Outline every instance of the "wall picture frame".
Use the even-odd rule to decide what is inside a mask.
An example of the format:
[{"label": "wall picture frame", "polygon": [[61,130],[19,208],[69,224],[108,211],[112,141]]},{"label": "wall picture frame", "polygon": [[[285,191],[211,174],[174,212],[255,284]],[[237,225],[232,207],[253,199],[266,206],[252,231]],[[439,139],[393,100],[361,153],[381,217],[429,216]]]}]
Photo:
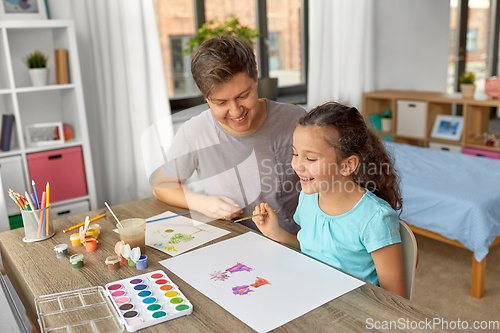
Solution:
[{"label": "wall picture frame", "polygon": [[459,141],[461,137],[464,125],[464,121],[463,117],[459,116],[443,115],[437,115],[433,125],[433,128],[431,134],[432,138],[446,139],[448,140]]},{"label": "wall picture frame", "polygon": [[52,123],[42,123],[27,125],[26,128],[26,141],[28,147],[32,147],[41,146],[49,144],[63,144],[65,141],[64,135],[59,135],[59,138],[57,138],[56,129],[58,133],[63,133],[63,126],[62,122],[56,122]]},{"label": "wall picture frame", "polygon": [[45,20],[49,17],[47,17],[46,5],[45,0],[0,0],[0,20]]}]

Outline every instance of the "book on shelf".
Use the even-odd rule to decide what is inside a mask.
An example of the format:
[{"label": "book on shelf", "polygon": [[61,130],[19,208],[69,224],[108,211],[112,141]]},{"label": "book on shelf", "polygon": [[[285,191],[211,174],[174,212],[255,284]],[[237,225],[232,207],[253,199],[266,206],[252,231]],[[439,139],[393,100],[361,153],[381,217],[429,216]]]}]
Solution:
[{"label": "book on shelf", "polygon": [[55,59],[56,79],[56,83],[59,84],[67,84],[68,82],[68,69],[67,54],[67,50],[65,49],[55,49],[54,54],[55,52]]},{"label": "book on shelf", "polygon": [[14,115],[10,114],[3,114],[2,116],[2,120],[0,136],[0,149],[3,151],[9,151],[10,149],[11,140],[14,120]]}]

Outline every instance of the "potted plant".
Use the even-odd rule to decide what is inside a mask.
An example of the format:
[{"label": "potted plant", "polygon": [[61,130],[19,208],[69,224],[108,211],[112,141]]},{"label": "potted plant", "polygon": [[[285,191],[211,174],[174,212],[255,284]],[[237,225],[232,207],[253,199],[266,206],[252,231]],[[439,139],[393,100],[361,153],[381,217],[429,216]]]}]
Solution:
[{"label": "potted plant", "polygon": [[382,131],[387,132],[391,132],[392,128],[392,113],[390,109],[386,109],[381,115],[381,125]]},{"label": "potted plant", "polygon": [[[262,37],[258,30],[241,25],[235,15],[233,14],[227,16],[224,22],[221,22],[216,18],[202,25],[202,27],[198,29],[198,34],[189,40],[186,44],[189,47],[183,52],[187,55],[194,54],[198,46],[202,44],[206,40],[214,37],[225,36],[235,36],[243,40],[252,46],[254,45],[253,40],[257,37]],[[278,93],[278,78],[261,77],[258,81],[258,91],[259,97],[276,100]]]},{"label": "potted plant", "polygon": [[37,50],[29,54],[24,58],[24,62],[28,68],[32,83],[33,86],[42,86],[47,85],[48,72],[47,65],[48,57],[40,51]]},{"label": "potted plant", "polygon": [[187,43],[188,49],[184,50],[186,55],[193,54],[196,50],[198,46],[202,44],[206,40],[214,37],[225,36],[235,36],[243,40],[252,46],[253,46],[253,39],[257,37],[261,37],[258,30],[249,28],[241,25],[235,15],[233,14],[227,16],[224,22],[220,22],[217,17],[202,25],[202,27],[198,29],[198,34],[192,38]]},{"label": "potted plant", "polygon": [[462,97],[465,99],[472,99],[474,96],[475,87],[474,82],[475,78],[474,73],[470,72],[464,72],[460,75],[459,79],[460,85],[460,89],[462,93]]}]

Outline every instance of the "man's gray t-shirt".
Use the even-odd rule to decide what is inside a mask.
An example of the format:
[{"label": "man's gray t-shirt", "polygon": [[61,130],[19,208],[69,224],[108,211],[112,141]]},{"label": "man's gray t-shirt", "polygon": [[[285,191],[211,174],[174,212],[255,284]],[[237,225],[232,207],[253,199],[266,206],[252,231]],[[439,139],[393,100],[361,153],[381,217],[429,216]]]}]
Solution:
[{"label": "man's gray t-shirt", "polygon": [[[266,100],[267,114],[264,123],[256,132],[246,135],[234,135],[226,131],[217,121],[209,109],[185,122],[179,129],[167,154],[167,163],[161,168],[167,175],[180,179],[187,179],[196,171],[207,196],[225,196],[237,202],[244,211],[242,217],[251,215],[256,205],[266,202],[275,210],[281,226],[289,232],[296,234],[300,228],[292,219],[297,206],[300,187],[297,176],[291,167],[293,134],[298,118],[307,112],[299,106]],[[251,219],[241,223],[258,230]]]}]

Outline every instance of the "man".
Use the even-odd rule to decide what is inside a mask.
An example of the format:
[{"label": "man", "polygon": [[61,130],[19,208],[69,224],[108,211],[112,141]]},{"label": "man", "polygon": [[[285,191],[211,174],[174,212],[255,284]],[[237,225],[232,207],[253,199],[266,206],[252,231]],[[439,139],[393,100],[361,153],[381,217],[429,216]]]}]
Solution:
[{"label": "man", "polygon": [[[292,154],[292,137],[297,119],[306,111],[301,107],[258,98],[257,90],[258,78],[256,62],[252,47],[236,37],[225,36],[210,39],[201,44],[192,60],[191,67],[194,80],[211,108],[183,124],[175,136],[165,163],[155,176],[153,182],[155,196],[166,203],[200,212],[209,217],[230,220],[240,216],[251,215],[254,206],[264,201],[275,207],[283,228],[295,235],[300,227],[292,221],[300,188],[297,177],[290,165]],[[194,193],[181,184],[196,170],[205,190],[205,194]],[[243,224],[258,230],[252,220],[248,219]]]}]

